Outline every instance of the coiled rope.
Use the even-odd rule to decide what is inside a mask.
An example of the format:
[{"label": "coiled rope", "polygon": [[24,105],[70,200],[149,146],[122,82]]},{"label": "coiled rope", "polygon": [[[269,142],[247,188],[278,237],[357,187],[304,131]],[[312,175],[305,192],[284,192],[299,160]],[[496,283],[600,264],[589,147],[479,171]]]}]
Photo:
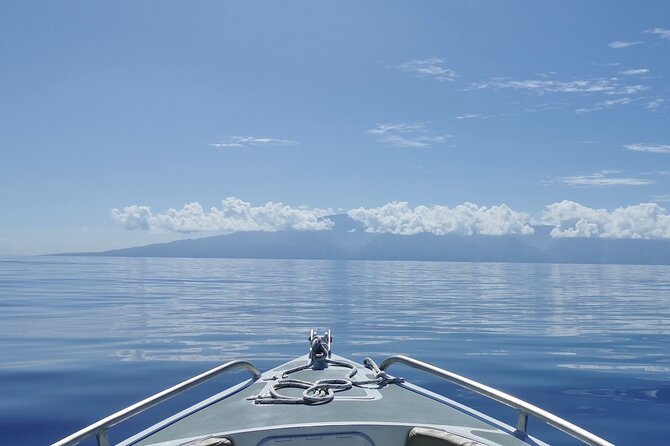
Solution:
[{"label": "coiled rope", "polygon": [[[374,378],[366,380],[352,380],[358,371],[354,364],[342,361],[337,361],[323,356],[318,362],[351,369],[344,379],[324,379],[313,382],[287,378],[290,374],[313,367],[318,359],[311,354],[311,360],[307,365],[296,367],[283,372],[281,378],[271,377],[278,381],[271,385],[268,394],[260,394],[246,398],[257,404],[324,404],[333,400],[336,392],[346,391],[354,387],[360,387],[368,385],[376,385],[380,388],[388,384],[402,382],[402,378],[390,378],[385,372],[380,370],[376,363],[371,358],[366,357],[363,362],[364,366],[374,372]],[[291,388],[304,389],[302,396],[296,397],[279,394],[278,389]]]}]

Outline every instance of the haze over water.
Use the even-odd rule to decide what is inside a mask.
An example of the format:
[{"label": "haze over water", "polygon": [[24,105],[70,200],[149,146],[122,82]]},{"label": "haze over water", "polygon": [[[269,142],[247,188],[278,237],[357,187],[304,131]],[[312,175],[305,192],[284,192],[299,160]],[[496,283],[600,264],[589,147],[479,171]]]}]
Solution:
[{"label": "haze over water", "polygon": [[[0,428],[4,444],[48,444],[92,422],[175,383],[228,360],[246,358],[265,369],[306,352],[309,328],[332,328],[336,353],[358,361],[369,355],[379,362],[389,354],[406,354],[478,380],[536,404],[617,444],[662,444],[667,438],[667,421],[670,417],[670,304],[670,267],[658,266],[341,261],[41,257],[0,259]],[[514,424],[515,413],[400,367],[392,371],[433,389],[444,391]],[[542,429],[538,422],[530,420],[529,433],[546,433],[555,444],[572,444],[564,437]],[[192,397],[193,401],[242,378],[239,374],[221,380]],[[177,410],[178,403],[147,416],[147,423]],[[112,429],[112,440],[119,440],[134,428]]]}]

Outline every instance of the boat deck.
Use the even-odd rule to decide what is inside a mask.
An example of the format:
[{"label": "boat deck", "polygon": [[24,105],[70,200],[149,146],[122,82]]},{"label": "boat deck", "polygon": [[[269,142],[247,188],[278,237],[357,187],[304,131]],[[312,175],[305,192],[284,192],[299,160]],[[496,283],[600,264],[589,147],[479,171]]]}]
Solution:
[{"label": "boat deck", "polygon": [[[260,404],[247,398],[260,394],[267,394],[276,377],[284,371],[309,363],[309,358],[305,356],[264,373],[259,380],[213,397],[126,441],[123,445],[145,446],[158,444],[176,445],[212,435],[229,437],[235,445],[254,444],[269,444],[270,438],[288,445],[297,431],[310,436],[361,433],[362,437],[350,437],[347,444],[404,444],[410,429],[415,426],[430,427],[445,430],[485,444],[517,446],[529,444],[511,434],[512,429],[453,401],[408,384],[394,383],[381,386],[371,384],[335,393],[335,400],[320,404]],[[321,370],[308,369],[291,373],[290,378],[313,382],[322,379],[342,379],[351,369],[333,365]],[[358,372],[352,380],[359,381],[373,379],[373,372],[356,363]],[[403,440],[381,443],[375,440],[375,432],[403,436]],[[280,389],[280,393],[291,396],[301,396],[302,389]],[[341,444],[334,441],[323,441],[319,444]],[[333,359],[350,362],[333,354]]]}]

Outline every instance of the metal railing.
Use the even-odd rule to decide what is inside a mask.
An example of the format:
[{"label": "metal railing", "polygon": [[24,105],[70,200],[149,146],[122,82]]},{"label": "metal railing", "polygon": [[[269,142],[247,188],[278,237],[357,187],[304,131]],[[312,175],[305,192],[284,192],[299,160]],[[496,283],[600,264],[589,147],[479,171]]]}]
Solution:
[{"label": "metal railing", "polygon": [[250,362],[237,360],[226,363],[178,384],[119,411],[53,444],[52,446],[71,446],[76,445],[82,441],[95,435],[97,439],[98,446],[109,446],[108,431],[111,427],[140,413],[164,401],[212,379],[224,373],[238,369],[245,369],[250,372],[253,380],[257,380],[261,375],[260,370]]},{"label": "metal railing", "polygon": [[517,431],[521,436],[527,435],[527,423],[529,415],[534,417],[573,437],[588,445],[597,446],[614,446],[613,444],[545,410],[498,390],[454,373],[411,358],[406,356],[397,355],[386,358],[380,365],[380,370],[387,370],[392,364],[399,363],[423,371],[485,396],[518,410]]}]

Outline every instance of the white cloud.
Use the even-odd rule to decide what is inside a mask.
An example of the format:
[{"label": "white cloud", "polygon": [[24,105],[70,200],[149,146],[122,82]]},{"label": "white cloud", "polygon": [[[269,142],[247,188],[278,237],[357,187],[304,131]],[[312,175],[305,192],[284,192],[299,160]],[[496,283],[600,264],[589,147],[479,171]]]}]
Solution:
[{"label": "white cloud", "polygon": [[629,42],[621,41],[615,41],[608,44],[609,48],[619,49],[631,47],[637,45],[644,43],[640,41]]},{"label": "white cloud", "polygon": [[161,213],[153,213],[149,206],[132,205],[121,209],[111,209],[112,217],[125,228],[131,230],[137,229],[159,231],[163,230],[186,233],[191,232],[222,232],[229,233],[241,231],[319,230],[327,230],[334,224],[323,216],[332,215],[334,211],[327,209],[304,208],[300,207],[296,208],[277,203],[269,202],[262,206],[255,207],[248,203],[234,197],[223,199],[221,208],[213,207],[205,211],[202,206],[196,202],[186,204],[179,210],[171,208]]},{"label": "white cloud", "polygon": [[427,129],[425,123],[417,122],[419,123],[392,123],[378,124],[373,128],[366,131],[370,134],[373,135],[381,142],[402,147],[409,147],[420,148],[427,147],[433,144],[439,144],[443,143],[452,136],[447,134],[441,135],[433,133]]},{"label": "white cloud", "polygon": [[392,67],[415,75],[421,77],[429,77],[441,81],[454,81],[456,74],[454,70],[444,67],[445,59],[435,57],[433,58],[412,60],[401,65]]},{"label": "white cloud", "polygon": [[602,101],[589,108],[587,107],[581,108],[574,110],[578,113],[585,113],[607,109],[611,108],[618,105],[625,105],[630,103],[635,100],[631,98],[625,97],[619,99]]},{"label": "white cloud", "polygon": [[467,119],[486,119],[495,117],[497,115],[492,115],[472,114],[462,114],[464,115],[455,116],[454,119],[464,120]]},{"label": "white cloud", "polygon": [[618,208],[610,212],[604,209],[592,209],[571,201],[565,200],[564,201],[547,206],[542,218],[543,223],[554,227],[551,232],[552,237],[590,237],[628,239],[639,239],[670,238],[670,217],[665,209],[654,203],[643,203],[631,206]]},{"label": "white cloud", "polygon": [[550,71],[546,72],[534,73],[534,75],[540,77],[545,78],[549,78],[554,76],[558,74],[558,72],[554,71]]},{"label": "white cloud", "polygon": [[651,111],[657,111],[661,106],[664,101],[665,100],[661,98],[657,98],[652,100],[647,103],[646,108],[647,109]]},{"label": "white cloud", "polygon": [[237,148],[249,146],[259,146],[266,145],[264,146],[283,145],[294,145],[299,144],[295,141],[282,139],[264,137],[244,136],[230,136],[223,141],[209,144],[210,146],[218,148]]},{"label": "white cloud", "polygon": [[559,110],[565,108],[569,104],[566,102],[547,102],[543,103],[539,103],[525,108],[524,111],[528,113],[538,113],[551,111],[555,110]]},{"label": "white cloud", "polygon": [[638,178],[621,177],[616,175],[622,173],[619,171],[607,170],[603,170],[598,172],[586,175],[559,177],[558,180],[563,183],[572,186],[600,187],[619,186],[637,186],[653,184],[653,180]]},{"label": "white cloud", "polygon": [[670,154],[670,145],[647,144],[640,143],[636,143],[623,146],[627,149],[631,151],[664,154]]},{"label": "white cloud", "polygon": [[439,235],[449,234],[466,235],[481,234],[485,235],[530,234],[534,232],[530,224],[530,218],[527,214],[514,211],[504,204],[497,206],[488,207],[467,203],[450,208],[446,206],[418,206],[413,209],[409,207],[407,202],[392,202],[378,208],[360,208],[351,210],[347,213],[351,218],[365,224],[367,232],[385,233],[409,235],[427,232]]},{"label": "white cloud", "polygon": [[666,194],[668,195],[657,195],[653,197],[653,201],[656,202],[670,202],[670,194]]},{"label": "white cloud", "polygon": [[624,85],[617,89],[609,92],[606,94],[619,95],[623,95],[636,94],[651,89],[645,85],[641,85]]},{"label": "white cloud", "polygon": [[[532,224],[542,224],[552,226],[551,237],[592,237],[630,239],[670,238],[670,214],[656,203],[642,203],[608,211],[604,209],[593,209],[571,201],[565,200],[547,206],[539,218],[535,219],[523,212],[516,211],[503,204],[489,207],[466,203],[451,208],[444,205],[409,207],[408,202],[392,202],[376,208],[359,208],[348,211],[348,216],[364,225],[367,232],[406,235],[429,233],[440,235],[526,235],[535,233]],[[332,229],[334,223],[325,217],[334,214],[333,210],[289,206],[271,202],[256,207],[237,198],[226,198],[220,208],[214,207],[206,211],[198,202],[185,204],[180,210],[172,209],[158,213],[152,212],[149,206],[128,206],[121,210],[113,208],[112,217],[127,229],[134,229],[185,233],[194,232],[280,231],[289,230],[315,231]],[[670,195],[661,195],[654,197],[657,202],[670,201]]]},{"label": "white cloud", "polygon": [[137,205],[133,205],[127,206],[122,210],[116,209],[117,208],[111,210],[112,217],[126,229],[133,230],[137,229],[144,230],[149,230],[153,225],[154,218],[149,206]]},{"label": "white cloud", "polygon": [[490,89],[494,88],[501,89],[524,90],[534,92],[538,94],[557,93],[568,93],[595,94],[597,93],[611,95],[635,94],[650,89],[645,85],[631,85],[621,84],[618,78],[605,78],[583,79],[564,81],[552,79],[544,79],[514,80],[506,78],[494,78],[488,81],[471,84],[469,89]]},{"label": "white cloud", "polygon": [[650,29],[643,31],[646,33],[658,35],[660,37],[664,39],[670,40],[670,29],[656,28],[652,28],[654,29]]},{"label": "white cloud", "polygon": [[642,75],[648,74],[650,72],[648,69],[644,68],[641,68],[637,69],[632,69],[621,71],[618,73],[629,76]]}]

